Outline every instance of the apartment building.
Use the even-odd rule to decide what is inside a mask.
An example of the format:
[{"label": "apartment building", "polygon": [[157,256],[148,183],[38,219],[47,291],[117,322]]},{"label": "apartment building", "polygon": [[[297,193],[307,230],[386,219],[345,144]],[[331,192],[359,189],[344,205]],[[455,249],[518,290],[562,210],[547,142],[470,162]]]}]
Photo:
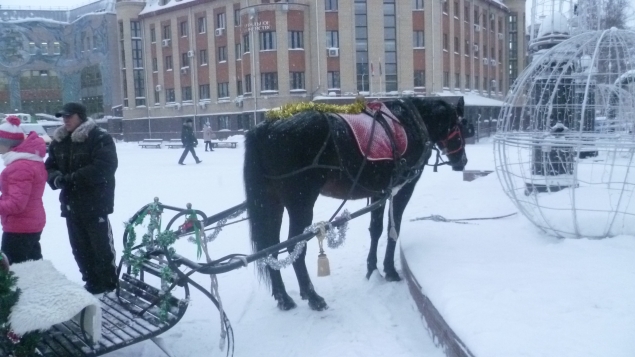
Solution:
[{"label": "apartment building", "polygon": [[0,113],[12,113],[16,112],[53,114],[60,108],[63,102],[74,101],[83,102],[87,107],[89,115],[96,117],[110,115],[113,107],[121,106],[122,100],[119,66],[119,61],[116,55],[118,48],[116,37],[117,22],[115,11],[115,0],[100,0],[71,9],[59,9],[51,10],[11,8],[3,7],[0,13]]},{"label": "apartment building", "polygon": [[171,138],[179,131],[183,118],[194,118],[199,131],[205,121],[224,135],[241,132],[263,119],[266,110],[291,102],[314,100],[337,102],[360,94],[370,97],[472,93],[501,100],[525,63],[524,0],[495,1],[491,0],[299,0],[292,1],[244,0],[151,0],[147,2],[119,0],[116,4],[123,100],[123,131],[127,138],[134,140],[149,137]]}]

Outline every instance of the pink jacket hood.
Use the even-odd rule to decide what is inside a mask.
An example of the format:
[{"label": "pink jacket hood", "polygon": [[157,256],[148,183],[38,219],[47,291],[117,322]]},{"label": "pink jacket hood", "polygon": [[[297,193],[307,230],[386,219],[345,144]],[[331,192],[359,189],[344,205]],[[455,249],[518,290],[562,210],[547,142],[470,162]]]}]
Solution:
[{"label": "pink jacket hood", "polygon": [[22,143],[11,149],[11,151],[22,153],[34,154],[44,158],[46,151],[46,144],[44,140],[38,136],[38,134],[34,132],[30,132]]}]

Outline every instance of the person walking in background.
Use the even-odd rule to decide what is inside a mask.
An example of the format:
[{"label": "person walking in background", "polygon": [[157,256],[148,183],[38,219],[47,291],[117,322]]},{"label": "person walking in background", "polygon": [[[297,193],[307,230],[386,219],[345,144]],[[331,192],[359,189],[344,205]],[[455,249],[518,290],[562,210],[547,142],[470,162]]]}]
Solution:
[{"label": "person walking in background", "polygon": [[191,118],[185,120],[182,128],[181,139],[182,143],[184,147],[184,150],[180,158],[178,163],[181,165],[185,165],[183,162],[189,151],[191,153],[195,160],[197,164],[203,162],[197,156],[194,150],[194,146],[198,145],[198,141],[194,134],[193,127],[193,122]]},{"label": "person walking in background", "polygon": [[53,190],[60,189],[61,216],[65,217],[72,251],[84,281],[86,290],[92,294],[99,295],[116,289],[118,283],[111,225],[107,216],[114,211],[115,173],[118,166],[116,147],[112,137],[91,119],[87,118],[86,109],[82,104],[70,102],[64,105],[62,110],[54,115],[63,118],[64,124],[54,132],[45,166],[48,172],[48,183]]},{"label": "person walking in background", "polygon": [[212,145],[211,140],[214,139],[214,134],[210,125],[208,121],[204,127],[203,132],[205,147],[205,151],[207,152],[209,146],[209,151],[214,151]]},{"label": "person walking in background", "polygon": [[46,143],[33,131],[26,138],[20,126],[20,118],[10,115],[0,126],[0,153],[6,167],[0,175],[0,217],[3,229],[1,249],[6,255],[10,264],[42,259],[40,242],[41,234],[46,222],[46,217],[42,199],[47,178],[47,174],[44,163],[44,157],[46,153]]}]

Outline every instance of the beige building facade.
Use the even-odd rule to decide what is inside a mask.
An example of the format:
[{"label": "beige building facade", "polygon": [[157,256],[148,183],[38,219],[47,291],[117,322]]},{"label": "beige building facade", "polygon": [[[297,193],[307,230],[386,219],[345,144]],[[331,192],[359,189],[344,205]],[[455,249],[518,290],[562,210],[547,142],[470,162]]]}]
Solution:
[{"label": "beige building facade", "polygon": [[389,97],[401,95],[460,94],[464,92],[501,100],[525,63],[524,0],[495,1],[491,0],[306,0],[285,1],[249,0],[151,0],[147,2],[122,0],[116,4],[119,33],[121,72],[123,80],[123,129],[126,139],[135,140],[151,137],[169,139],[180,131],[182,120],[194,117],[198,131],[206,121],[222,136],[239,133],[263,119],[265,111],[291,102],[315,100],[336,102],[361,94],[368,97]]}]

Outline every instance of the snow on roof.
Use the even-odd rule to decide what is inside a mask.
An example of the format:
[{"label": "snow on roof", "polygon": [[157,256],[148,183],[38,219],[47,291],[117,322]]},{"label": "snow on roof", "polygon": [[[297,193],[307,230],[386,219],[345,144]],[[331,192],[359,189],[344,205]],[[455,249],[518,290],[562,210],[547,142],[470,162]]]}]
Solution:
[{"label": "snow on roof", "polygon": [[141,15],[173,7],[181,4],[198,1],[196,0],[167,0],[167,4],[163,5],[160,4],[161,0],[147,0],[146,5],[139,15]]},{"label": "snow on roof", "polygon": [[546,16],[542,22],[541,22],[537,38],[552,34],[569,34],[570,32],[567,18],[564,14],[560,13],[553,13],[553,14]]},{"label": "snow on roof", "polygon": [[434,93],[439,96],[463,96],[465,106],[498,106],[502,107],[505,103],[502,101],[485,97],[475,94],[469,92],[465,93],[457,92],[456,93],[448,91],[442,91],[444,92]]}]

